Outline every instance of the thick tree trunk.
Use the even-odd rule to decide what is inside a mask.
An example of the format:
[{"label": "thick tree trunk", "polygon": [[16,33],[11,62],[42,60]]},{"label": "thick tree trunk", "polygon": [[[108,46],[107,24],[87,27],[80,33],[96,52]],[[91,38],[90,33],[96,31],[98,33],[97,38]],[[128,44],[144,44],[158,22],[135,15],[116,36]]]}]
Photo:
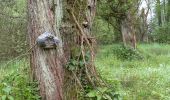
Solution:
[{"label": "thick tree trunk", "polygon": [[120,25],[121,27],[122,38],[124,45],[124,46],[128,46],[134,48],[132,49],[136,49],[136,36],[134,32],[133,26],[131,25],[127,19],[123,19],[125,20],[122,20],[120,24],[122,25]]},{"label": "thick tree trunk", "polygon": [[125,47],[127,45],[127,41],[126,41],[128,37],[129,39],[129,34],[127,28],[126,23],[127,22],[123,21],[119,24],[122,24],[120,25],[121,27],[122,39]]},{"label": "thick tree trunk", "polygon": [[[62,44],[59,32],[59,29],[56,29],[56,25],[57,26],[59,27],[59,24],[62,17],[61,1],[59,0],[28,0],[28,12],[29,18],[28,33],[29,37],[30,47],[34,47],[32,48],[31,57],[31,66],[33,74],[33,75],[37,81],[38,80],[39,85],[40,89],[40,95],[42,96],[42,100],[63,100],[62,90],[63,80],[63,68],[61,62],[62,56],[63,58]],[[50,32],[52,33],[60,39],[60,43],[56,49],[46,49],[46,50],[42,48],[37,45],[35,47],[37,37],[44,32]],[[56,20],[57,21],[57,25],[56,24]]]},{"label": "thick tree trunk", "polygon": [[[67,0],[66,5],[68,9],[66,10],[64,15],[65,15],[63,22],[63,26],[61,30],[64,35],[64,42],[65,46],[64,46],[66,57],[68,62],[76,60],[75,61],[83,63],[83,64],[80,68],[80,65],[75,65],[71,67],[75,67],[75,70],[70,70],[68,67],[65,71],[64,86],[64,99],[67,100],[85,100],[84,98],[84,94],[86,94],[86,86],[92,86],[92,85],[96,79],[95,74],[96,76],[96,70],[94,64],[94,56],[93,47],[94,39],[92,36],[91,31],[94,17],[95,17],[96,8],[96,4],[97,0]],[[86,55],[90,56],[87,60]]]}]

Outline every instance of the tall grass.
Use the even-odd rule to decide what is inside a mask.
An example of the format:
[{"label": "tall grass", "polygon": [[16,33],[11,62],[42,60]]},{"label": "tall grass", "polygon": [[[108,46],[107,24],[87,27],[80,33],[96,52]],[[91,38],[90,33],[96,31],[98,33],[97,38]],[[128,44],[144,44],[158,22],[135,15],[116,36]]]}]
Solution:
[{"label": "tall grass", "polygon": [[96,58],[96,65],[103,78],[109,82],[114,88],[115,86],[115,90],[120,93],[123,99],[124,100],[170,100],[170,49],[170,45],[150,44],[151,45],[146,44],[140,45],[139,44],[138,49],[144,58],[142,59],[126,60],[118,59],[118,58],[113,49],[116,49],[117,45],[116,43],[116,45],[112,45],[102,46],[98,53],[97,57]]},{"label": "tall grass", "polygon": [[[100,46],[96,59],[95,63],[99,72],[104,79],[109,83],[110,83],[116,92],[116,93],[120,94],[123,100],[170,100],[170,49],[170,45],[156,44],[143,44],[139,45],[137,51],[132,51],[129,49],[123,49],[119,44],[110,45]],[[39,100],[40,98],[38,95],[38,88],[37,83],[30,80],[29,73],[29,66],[27,58],[19,60],[11,61],[10,63],[5,62],[0,64],[0,100],[5,96],[14,98],[16,100]],[[133,59],[133,57],[138,57],[143,59]],[[120,59],[125,56],[128,59]],[[128,56],[132,56],[129,60]],[[8,90],[6,92],[3,90]]]},{"label": "tall grass", "polygon": [[28,63],[27,58],[23,58],[21,59],[15,60],[13,59],[9,61],[5,61],[1,63],[0,64],[0,71],[1,75],[0,73],[0,79],[1,79],[5,76],[10,74],[14,72],[19,73],[24,73],[22,71],[27,68],[28,68],[29,64]]}]

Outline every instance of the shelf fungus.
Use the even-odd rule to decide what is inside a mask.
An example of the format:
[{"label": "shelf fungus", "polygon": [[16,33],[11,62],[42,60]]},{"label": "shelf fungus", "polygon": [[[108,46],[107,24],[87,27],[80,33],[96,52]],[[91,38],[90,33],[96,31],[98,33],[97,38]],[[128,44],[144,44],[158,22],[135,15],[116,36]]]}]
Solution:
[{"label": "shelf fungus", "polygon": [[59,38],[53,35],[53,34],[49,32],[45,32],[39,36],[38,37],[36,40],[38,46],[42,47],[44,49],[55,49],[60,42]]}]

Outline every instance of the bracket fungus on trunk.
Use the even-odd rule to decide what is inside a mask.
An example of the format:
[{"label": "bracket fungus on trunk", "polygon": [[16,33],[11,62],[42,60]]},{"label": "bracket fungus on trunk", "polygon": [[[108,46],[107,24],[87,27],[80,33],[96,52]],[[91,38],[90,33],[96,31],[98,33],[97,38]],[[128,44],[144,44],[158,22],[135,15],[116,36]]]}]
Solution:
[{"label": "bracket fungus on trunk", "polygon": [[43,48],[44,49],[55,49],[60,42],[59,38],[53,35],[53,34],[49,32],[45,32],[39,36],[38,37],[36,40],[38,45],[39,46]]}]

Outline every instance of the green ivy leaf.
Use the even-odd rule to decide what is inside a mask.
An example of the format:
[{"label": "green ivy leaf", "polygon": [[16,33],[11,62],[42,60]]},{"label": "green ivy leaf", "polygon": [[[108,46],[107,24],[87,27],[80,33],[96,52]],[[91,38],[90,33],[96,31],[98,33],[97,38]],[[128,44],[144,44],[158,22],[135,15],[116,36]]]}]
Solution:
[{"label": "green ivy leaf", "polygon": [[14,100],[14,99],[12,96],[8,96],[8,99],[10,100]]},{"label": "green ivy leaf", "polygon": [[80,67],[83,67],[84,66],[84,62],[82,61],[79,62]]},{"label": "green ivy leaf", "polygon": [[73,60],[72,63],[73,65],[77,65],[77,61],[75,60]]},{"label": "green ivy leaf", "polygon": [[2,89],[5,93],[9,94],[11,90],[11,88],[12,87],[8,86]]},{"label": "green ivy leaf", "polygon": [[1,98],[2,100],[6,100],[7,96],[5,95],[4,94]]},{"label": "green ivy leaf", "polygon": [[97,95],[97,100],[102,100],[102,96],[101,95]]},{"label": "green ivy leaf", "polygon": [[97,93],[95,90],[90,91],[86,96],[89,97],[96,97]]},{"label": "green ivy leaf", "polygon": [[98,91],[103,93],[107,91],[107,88],[105,87],[101,87],[103,88],[99,87],[98,90]]},{"label": "green ivy leaf", "polygon": [[109,95],[105,94],[104,94],[103,98],[109,100],[113,100]]}]

